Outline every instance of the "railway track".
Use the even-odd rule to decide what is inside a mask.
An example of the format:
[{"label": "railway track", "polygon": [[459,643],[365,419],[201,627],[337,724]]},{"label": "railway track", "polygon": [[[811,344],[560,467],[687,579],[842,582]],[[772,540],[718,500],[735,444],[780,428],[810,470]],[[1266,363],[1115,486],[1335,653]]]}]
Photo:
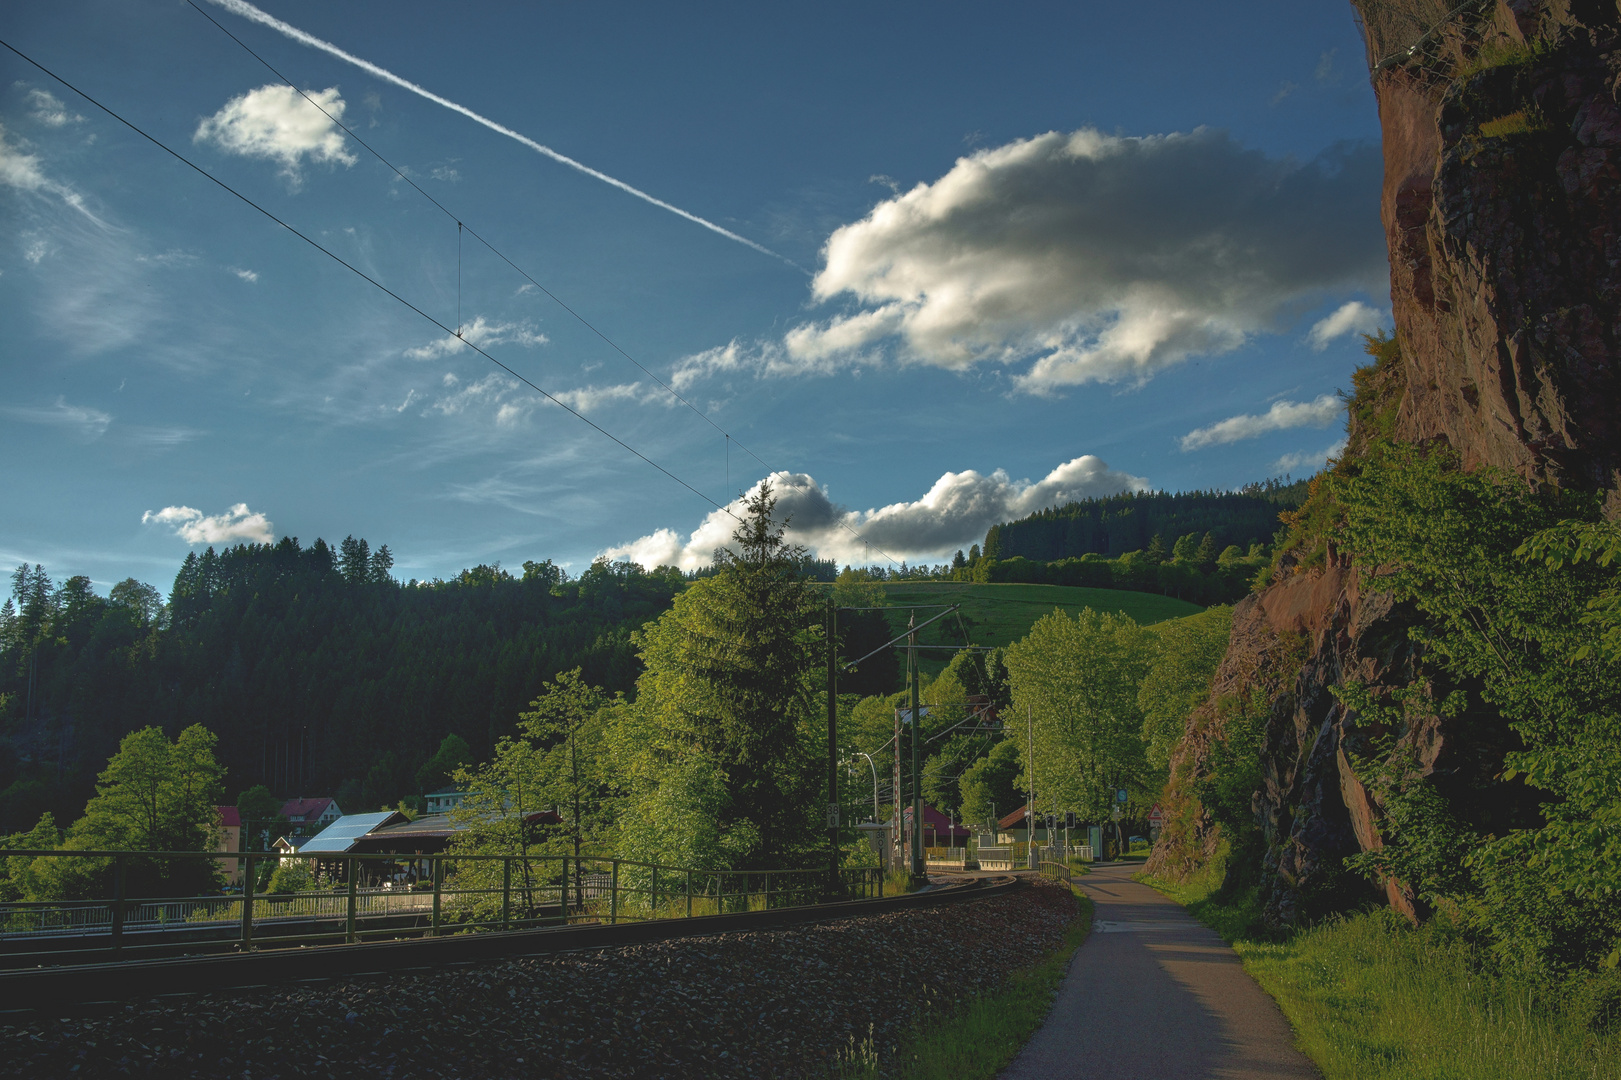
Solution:
[{"label": "railway track", "polygon": [[114,962],[44,966],[0,972],[0,1014],[59,1013],[155,997],[278,984],[370,976],[503,959],[623,946],[680,938],[765,930],[956,903],[1004,894],[1024,884],[1012,874],[952,881],[920,893],[741,913],[610,924],[590,923],[503,932],[499,931],[343,945],[277,949]]}]

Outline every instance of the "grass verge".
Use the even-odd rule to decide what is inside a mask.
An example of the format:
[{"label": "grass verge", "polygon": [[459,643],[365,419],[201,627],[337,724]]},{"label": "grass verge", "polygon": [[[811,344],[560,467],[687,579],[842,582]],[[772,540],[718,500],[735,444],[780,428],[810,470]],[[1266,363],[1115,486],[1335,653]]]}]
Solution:
[{"label": "grass verge", "polygon": [[1074,890],[1080,905],[1061,946],[1038,965],[1012,973],[999,989],[980,995],[942,1015],[924,1016],[909,1037],[900,1044],[893,1059],[882,1067],[871,1044],[859,1048],[838,1076],[843,1080],[877,1080],[880,1076],[909,1080],[992,1080],[1013,1058],[1043,1022],[1074,953],[1091,931],[1093,902],[1078,889]]},{"label": "grass verge", "polygon": [[1279,1004],[1296,1032],[1298,1044],[1330,1080],[1551,1080],[1621,1077],[1621,1030],[1595,1030],[1578,1000],[1555,1001],[1547,989],[1487,973],[1472,946],[1439,920],[1415,929],[1390,911],[1379,910],[1337,918],[1278,940],[1261,931],[1253,891],[1231,899],[1221,897],[1209,881],[1180,886],[1140,875],[1140,879],[1180,903],[1234,946],[1248,972]]}]

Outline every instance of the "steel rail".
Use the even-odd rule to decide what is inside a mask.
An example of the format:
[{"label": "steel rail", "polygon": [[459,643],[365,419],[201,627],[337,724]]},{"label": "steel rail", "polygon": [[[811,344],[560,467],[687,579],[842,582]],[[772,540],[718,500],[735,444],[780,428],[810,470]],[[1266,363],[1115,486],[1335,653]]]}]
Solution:
[{"label": "steel rail", "polygon": [[977,879],[895,897],[855,900],[727,914],[615,924],[604,923],[331,946],[319,949],[290,949],[36,968],[0,973],[0,1013],[69,1013],[135,999],[315,980],[389,975],[405,971],[713,935],[788,928],[1005,895],[1023,886],[1021,879],[1009,875]]}]

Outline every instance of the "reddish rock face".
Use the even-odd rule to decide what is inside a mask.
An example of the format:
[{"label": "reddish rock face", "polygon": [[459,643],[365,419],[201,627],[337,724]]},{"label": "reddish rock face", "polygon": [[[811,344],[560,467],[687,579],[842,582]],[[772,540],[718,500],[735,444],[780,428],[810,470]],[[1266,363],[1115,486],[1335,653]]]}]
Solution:
[{"label": "reddish rock face", "polygon": [[[1460,452],[1466,466],[1495,465],[1540,482],[1611,491],[1621,483],[1621,435],[1616,414],[1621,330],[1621,115],[1616,98],[1621,69],[1615,4],[1504,3],[1484,26],[1454,28],[1447,60],[1418,69],[1392,67],[1375,75],[1386,167],[1382,206],[1392,269],[1392,304],[1408,378],[1395,435],[1410,442],[1443,439]],[[1478,66],[1485,55],[1507,61],[1461,77],[1441,69]]]},{"label": "reddish rock face", "polygon": [[[1445,441],[1469,467],[1497,466],[1532,481],[1607,492],[1612,516],[1621,508],[1621,100],[1621,15],[1614,0],[1501,0],[1476,20],[1450,25],[1427,43],[1422,61],[1375,72],[1385,163],[1382,210],[1390,256],[1392,301],[1405,385],[1396,413],[1394,437],[1414,442]],[[1326,568],[1300,573],[1285,565],[1272,586],[1237,605],[1229,648],[1208,703],[1195,712],[1175,761],[1169,803],[1172,819],[1150,861],[1150,873],[1184,874],[1215,848],[1215,829],[1190,793],[1208,771],[1211,743],[1221,735],[1224,701],[1259,697],[1267,708],[1260,788],[1252,803],[1265,848],[1262,888],[1268,920],[1281,926],[1355,898],[1362,885],[1341,868],[1345,855],[1380,847],[1380,808],[1352,762],[1369,753],[1368,732],[1329,691],[1350,675],[1374,687],[1403,685],[1412,678],[1411,612],[1365,587],[1358,571],[1330,550]],[[1397,742],[1427,775],[1464,775],[1491,758],[1476,742],[1491,735],[1431,718],[1411,720]],[[1395,49],[1379,39],[1396,4],[1381,0],[1352,0],[1373,29],[1370,64]],[[1390,904],[1414,919],[1418,905],[1402,883],[1389,880],[1382,891]]]}]

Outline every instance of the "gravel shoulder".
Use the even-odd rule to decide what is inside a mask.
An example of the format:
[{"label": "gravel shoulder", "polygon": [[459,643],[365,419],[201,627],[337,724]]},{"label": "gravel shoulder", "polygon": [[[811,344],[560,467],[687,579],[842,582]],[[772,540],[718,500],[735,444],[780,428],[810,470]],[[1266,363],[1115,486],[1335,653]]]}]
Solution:
[{"label": "gravel shoulder", "polygon": [[1007,896],[790,929],[714,936],[561,955],[497,961],[372,978],[355,978],[159,999],[92,1016],[32,1019],[0,1026],[0,1077],[107,1076],[222,1077],[269,1080],[332,1076],[503,1078],[556,1077],[823,1077],[857,1046],[870,1040],[882,1055],[913,1025],[919,1013],[994,987],[1011,971],[1038,961],[1061,943],[1077,904],[1067,889],[1039,882]]}]

